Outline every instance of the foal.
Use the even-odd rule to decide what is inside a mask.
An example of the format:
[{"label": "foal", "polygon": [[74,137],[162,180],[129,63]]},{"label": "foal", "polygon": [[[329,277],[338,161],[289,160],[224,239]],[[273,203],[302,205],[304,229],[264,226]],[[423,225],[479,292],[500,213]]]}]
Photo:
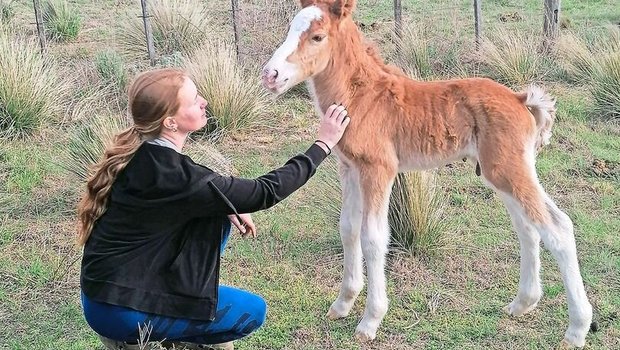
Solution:
[{"label": "foal", "polygon": [[302,9],[292,21],[285,41],[275,52],[263,70],[263,85],[278,95],[305,80],[312,95],[317,112],[321,114],[336,100],[347,106],[352,121],[335,150],[339,159],[343,196],[340,224],[340,233],[344,251],[344,275],[339,295],[326,315],[333,319],[347,316],[363,286],[362,254],[367,263],[367,300],[363,317],[356,329],[356,336],[362,340],[372,340],[388,308],[384,268],[389,239],[388,203],[393,182],[398,171],[434,168],[465,157],[479,165],[484,183],[494,189],[507,208],[519,237],[521,258],[519,287],[516,298],[504,308],[510,315],[519,316],[533,310],[541,297],[539,243],[541,238],[559,264],[568,298],[570,322],[563,341],[564,345],[583,347],[592,317],[592,308],[587,299],[579,269],[572,222],[556,205],[540,185],[535,169],[536,151],[549,141],[555,113],[555,101],[540,88],[531,85],[525,92],[515,93],[506,87],[488,79],[468,79],[428,82],[414,81],[403,75],[399,69],[385,64],[373,46],[365,41],[351,18],[356,0],[301,0]]}]

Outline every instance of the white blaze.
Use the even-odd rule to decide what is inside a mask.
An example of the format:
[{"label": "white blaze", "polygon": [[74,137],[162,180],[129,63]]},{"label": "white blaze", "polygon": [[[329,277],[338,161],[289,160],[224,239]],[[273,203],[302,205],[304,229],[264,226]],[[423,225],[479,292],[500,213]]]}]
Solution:
[{"label": "white blaze", "polygon": [[285,41],[275,52],[266,67],[278,70],[278,80],[282,80],[289,79],[296,75],[297,70],[295,65],[289,63],[286,59],[297,50],[300,42],[301,35],[310,28],[311,25],[314,20],[320,20],[322,17],[322,10],[316,6],[310,6],[301,10],[294,18],[291,23],[289,31]]}]

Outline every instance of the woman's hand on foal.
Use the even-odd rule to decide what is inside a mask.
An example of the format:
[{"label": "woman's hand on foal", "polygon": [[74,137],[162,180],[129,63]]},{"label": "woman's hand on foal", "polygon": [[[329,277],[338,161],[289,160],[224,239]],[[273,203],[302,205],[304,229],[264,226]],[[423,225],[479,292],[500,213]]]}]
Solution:
[{"label": "woman's hand on foal", "polygon": [[231,222],[239,231],[244,238],[250,236],[253,238],[257,238],[257,232],[256,227],[252,219],[250,214],[239,214],[240,219],[241,217],[242,222],[239,221],[236,215],[232,214],[227,216]]},{"label": "woman's hand on foal", "polygon": [[342,136],[350,121],[346,108],[341,105],[333,104],[327,109],[320,122],[318,136],[318,140],[322,141],[331,149],[338,143]]}]

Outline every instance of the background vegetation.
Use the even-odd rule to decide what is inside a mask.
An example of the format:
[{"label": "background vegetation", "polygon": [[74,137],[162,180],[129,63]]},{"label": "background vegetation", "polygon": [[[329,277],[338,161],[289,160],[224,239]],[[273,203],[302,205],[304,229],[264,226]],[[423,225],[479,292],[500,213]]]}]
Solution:
[{"label": "background vegetation", "polygon": [[[424,211],[420,219],[442,215],[430,232],[440,236],[419,253],[404,253],[396,243],[387,261],[390,309],[373,344],[360,345],[351,338],[364,308],[364,291],[348,319],[330,322],[323,316],[337,295],[341,276],[342,250],[337,230],[339,199],[335,160],[330,158],[308,185],[276,207],[254,215],[259,231],[258,240],[233,239],[222,263],[222,282],[260,293],[269,303],[268,323],[255,334],[235,344],[238,349],[550,349],[560,341],[568,321],[565,293],[558,268],[547,250],[542,253],[543,298],[534,312],[516,320],[500,311],[516,294],[519,270],[518,242],[500,200],[480,182],[471,163],[452,163],[430,174],[440,210]],[[50,41],[45,57],[40,56],[31,1],[5,0],[0,1],[0,306],[0,349],[104,349],[82,316],[79,298],[79,250],[75,245],[75,210],[86,169],[113,131],[126,125],[126,87],[136,73],[150,67],[142,37],[139,2],[126,0],[65,0],[56,28],[67,35]],[[538,156],[537,171],[546,190],[573,219],[586,291],[597,311],[600,330],[587,337],[587,349],[620,349],[620,102],[620,8],[615,0],[562,0],[562,38],[550,56],[538,54],[542,24],[542,0],[483,1],[483,33],[487,34],[479,52],[473,46],[473,11],[471,1],[404,0],[405,40],[393,38],[392,0],[359,0],[355,19],[365,35],[377,43],[386,58],[419,79],[442,79],[469,76],[490,76],[517,89],[536,81],[558,97],[558,117],[551,144]],[[217,135],[198,133],[187,149],[193,157],[226,173],[256,177],[285,162],[289,157],[304,150],[315,137],[317,120],[303,85],[275,101],[267,100],[258,86],[258,70],[285,35],[286,25],[298,7],[292,0],[240,0],[240,64],[231,55],[232,28],[228,0],[162,1],[151,2],[159,66],[182,66],[204,75],[203,90],[218,79],[217,71],[228,74],[221,89],[202,93],[222,102],[210,112]]]}]

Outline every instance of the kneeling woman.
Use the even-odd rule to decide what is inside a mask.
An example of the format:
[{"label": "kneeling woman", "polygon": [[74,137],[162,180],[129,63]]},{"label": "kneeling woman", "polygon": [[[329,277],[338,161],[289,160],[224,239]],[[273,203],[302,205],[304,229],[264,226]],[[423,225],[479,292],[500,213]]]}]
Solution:
[{"label": "kneeling woman", "polygon": [[84,245],[81,273],[82,303],[86,320],[109,349],[129,349],[138,342],[140,328],[150,330],[149,340],[169,342],[199,349],[198,344],[214,344],[215,348],[233,349],[232,341],[244,337],[259,328],[266,319],[266,303],[262,298],[249,292],[219,284],[220,258],[233,224],[245,235],[255,236],[256,228],[249,213],[271,207],[305,184],[339,140],[350,120],[342,106],[330,106],[320,123],[317,141],[304,153],[291,158],[284,166],[255,179],[245,179],[220,175],[206,167],[195,163],[181,152],[188,134],[205,126],[207,102],[197,92],[196,86],[184,72],[176,69],[160,69],[143,73],[136,78],[129,90],[129,102],[134,125],[117,135],[113,144],[107,148],[101,161],[96,164],[78,209],[80,243]]}]

